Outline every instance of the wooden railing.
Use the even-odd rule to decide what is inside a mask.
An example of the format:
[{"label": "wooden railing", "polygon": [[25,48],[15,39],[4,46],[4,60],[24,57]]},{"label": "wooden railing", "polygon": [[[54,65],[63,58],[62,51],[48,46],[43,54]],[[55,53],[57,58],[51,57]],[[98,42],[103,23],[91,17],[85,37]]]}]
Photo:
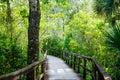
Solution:
[{"label": "wooden railing", "polygon": [[[0,80],[18,80],[18,79],[26,78],[26,75],[32,71],[35,71],[35,73],[39,72],[37,70],[38,70],[38,68],[42,68],[40,69],[41,72],[40,72],[40,75],[38,75],[36,74],[34,75],[35,76],[35,80],[44,80],[44,73],[45,73],[45,68],[47,67],[45,65],[46,65],[45,63],[46,63],[46,54],[44,55],[44,60],[41,61],[37,61],[27,66],[28,66],[17,71],[1,76],[0,76]],[[47,52],[46,52],[47,53]]]},{"label": "wooden railing", "polygon": [[61,50],[50,49],[49,51],[48,51],[50,55],[53,55],[61,58],[71,67],[78,73],[82,76],[84,80],[112,80],[110,76],[106,74],[106,73],[103,69],[97,62],[95,59],[88,57],[79,55],[79,54],[74,53]]}]

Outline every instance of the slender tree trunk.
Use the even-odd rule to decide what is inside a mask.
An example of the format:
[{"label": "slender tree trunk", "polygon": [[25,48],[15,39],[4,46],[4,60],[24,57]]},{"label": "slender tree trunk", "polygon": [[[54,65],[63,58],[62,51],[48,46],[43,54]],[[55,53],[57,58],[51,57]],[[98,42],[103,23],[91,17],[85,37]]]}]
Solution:
[{"label": "slender tree trunk", "polygon": [[14,68],[15,64],[14,66],[15,60],[14,61],[15,57],[15,56],[12,50],[13,50],[13,35],[14,29],[12,24],[13,20],[12,19],[12,15],[11,17],[12,13],[10,12],[12,12],[10,4],[10,0],[6,0],[7,6],[6,15],[7,13],[6,22],[6,33],[8,36],[10,40],[10,44],[11,43],[9,47],[10,47],[11,51],[10,52],[11,58],[10,56],[11,61],[10,64],[11,62],[11,67]]},{"label": "slender tree trunk", "polygon": [[[40,9],[39,0],[28,0],[29,2],[29,21],[28,36],[28,60],[27,61],[28,65],[38,60],[39,56],[39,29],[40,15]],[[36,74],[35,70],[32,70],[27,76],[27,80],[35,80],[36,78]]]},{"label": "slender tree trunk", "polygon": [[9,0],[5,1],[7,2],[7,9],[6,13],[7,13],[6,23],[7,33],[9,32],[10,36],[11,35],[13,31],[12,26],[12,19],[11,12],[10,1]]},{"label": "slender tree trunk", "polygon": [[10,0],[6,0],[7,4],[7,12],[6,10],[7,15],[6,22],[6,31],[8,32],[6,32],[10,38],[12,42],[13,33],[14,29],[13,30],[12,20],[13,22],[12,18],[11,13]]}]

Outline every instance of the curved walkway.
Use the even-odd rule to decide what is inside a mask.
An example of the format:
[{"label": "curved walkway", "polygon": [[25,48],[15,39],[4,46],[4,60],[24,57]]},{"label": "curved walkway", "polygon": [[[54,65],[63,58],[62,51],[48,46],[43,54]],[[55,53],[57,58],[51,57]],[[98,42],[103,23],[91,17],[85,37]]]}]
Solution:
[{"label": "curved walkway", "polygon": [[70,68],[62,59],[52,56],[48,55],[47,58],[48,59],[47,64],[46,77],[46,79],[44,80],[82,80],[78,74],[73,71],[74,70]]}]

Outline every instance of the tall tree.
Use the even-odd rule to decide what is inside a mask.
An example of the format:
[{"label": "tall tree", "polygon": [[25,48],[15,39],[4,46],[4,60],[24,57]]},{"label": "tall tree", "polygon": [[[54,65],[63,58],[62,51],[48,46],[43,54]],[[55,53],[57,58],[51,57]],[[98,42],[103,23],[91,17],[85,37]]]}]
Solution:
[{"label": "tall tree", "polygon": [[[28,36],[28,60],[27,61],[28,65],[38,60],[39,56],[39,30],[40,16],[40,5],[39,0],[28,0],[29,2],[29,21]],[[32,70],[27,76],[27,80],[35,80],[36,78],[35,74],[36,74],[34,70]]]}]

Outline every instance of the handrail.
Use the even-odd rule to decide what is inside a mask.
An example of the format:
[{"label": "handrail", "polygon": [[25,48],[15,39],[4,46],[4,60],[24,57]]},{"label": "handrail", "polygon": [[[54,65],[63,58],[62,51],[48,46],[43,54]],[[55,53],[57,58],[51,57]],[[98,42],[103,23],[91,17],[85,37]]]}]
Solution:
[{"label": "handrail", "polygon": [[[83,72],[83,74],[82,75],[84,80],[87,80],[86,76],[88,76],[86,75],[91,76],[91,80],[112,80],[110,76],[106,74],[106,73],[103,68],[99,65],[95,59],[85,56],[83,56],[79,54],[74,53],[63,50],[49,49],[48,50],[50,51],[48,51],[50,55],[53,55],[61,58],[65,61],[66,61],[67,64],[71,66],[70,67],[74,68],[75,71],[79,73]],[[81,71],[82,68],[83,71]],[[87,74],[89,73],[90,75]]]},{"label": "handrail", "polygon": [[[45,69],[43,68],[46,68],[41,66],[44,66],[45,65],[46,59],[46,55],[47,51],[46,51],[44,56],[44,60],[40,61],[37,61],[29,65],[24,68],[18,70],[14,72],[12,72],[8,74],[0,76],[0,80],[17,80],[21,78],[30,72],[30,71],[35,70],[36,70],[40,65],[42,69],[42,71],[43,69],[42,74],[44,74],[45,70],[44,72]],[[43,77],[45,75],[41,76]]]},{"label": "handrail", "polygon": [[101,77],[105,78],[103,79],[106,80],[112,80],[110,76],[106,74],[106,73],[103,68],[99,65],[95,59],[91,59],[93,63],[96,67],[96,68],[99,72],[101,75]]}]

